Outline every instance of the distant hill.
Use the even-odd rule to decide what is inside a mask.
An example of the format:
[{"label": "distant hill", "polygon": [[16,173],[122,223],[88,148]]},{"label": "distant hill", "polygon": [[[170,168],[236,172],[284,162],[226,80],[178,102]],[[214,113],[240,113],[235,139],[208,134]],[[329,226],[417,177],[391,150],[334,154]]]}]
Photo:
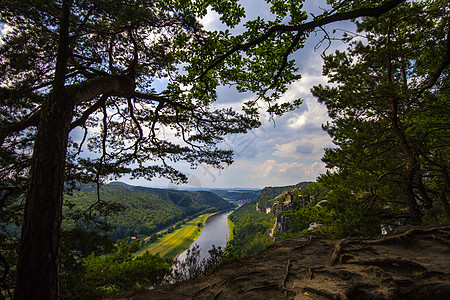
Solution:
[{"label": "distant hill", "polygon": [[209,190],[209,191],[218,195],[224,199],[230,201],[248,200],[252,202],[256,201],[257,196],[260,194],[261,190],[236,190],[216,189],[218,190],[212,189],[214,190]]},{"label": "distant hill", "polygon": [[[117,203],[122,205],[126,208],[117,214],[109,217],[106,221],[117,228],[111,234],[112,239],[119,239],[129,236],[150,235],[185,218],[193,217],[202,213],[232,209],[234,206],[217,195],[207,191],[200,191],[196,192],[188,191],[165,189],[161,189],[133,186],[118,182],[114,182],[101,187],[100,192],[100,197],[102,201]],[[96,188],[90,185],[80,186],[80,190],[72,195],[65,195],[65,201],[74,205],[74,209],[80,211],[84,211],[97,200]],[[66,224],[66,226],[71,226],[71,224]]]}]

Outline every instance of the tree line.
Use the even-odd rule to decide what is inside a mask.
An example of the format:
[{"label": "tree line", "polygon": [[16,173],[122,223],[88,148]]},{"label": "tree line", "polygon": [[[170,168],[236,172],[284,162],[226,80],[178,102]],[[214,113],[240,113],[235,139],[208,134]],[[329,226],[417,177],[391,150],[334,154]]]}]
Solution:
[{"label": "tree line", "polygon": [[[448,211],[448,125],[443,120],[448,110],[447,77],[449,60],[448,3],[442,0],[407,3],[403,0],[369,1],[331,1],[322,14],[311,17],[303,9],[303,1],[268,1],[274,20],[255,19],[246,22],[244,34],[233,35],[228,31],[206,32],[198,21],[210,8],[218,13],[222,22],[230,28],[242,23],[245,11],[238,1],[135,1],[128,4],[111,0],[93,1],[66,0],[37,2],[8,0],[0,3],[0,21],[11,28],[0,47],[0,97],[1,193],[2,221],[22,223],[22,234],[18,254],[15,299],[58,299],[59,281],[62,213],[64,188],[78,182],[97,182],[127,174],[133,178],[163,176],[179,183],[187,179],[173,165],[182,159],[194,166],[203,163],[218,167],[232,162],[232,152],[218,147],[224,136],[231,133],[243,133],[260,126],[259,103],[265,102],[272,117],[299,107],[301,98],[282,103],[280,99],[290,84],[301,77],[291,55],[301,49],[308,36],[316,29],[337,21],[368,17],[361,25],[371,46],[363,43],[348,53],[325,57],[329,77],[338,84],[335,88],[316,88],[313,93],[328,107],[333,120],[327,128],[338,148],[327,151],[325,159],[332,172],[321,177],[333,187],[337,204],[348,198],[358,207],[370,205],[388,206],[395,214],[419,224],[435,207],[436,198]],[[229,109],[214,109],[212,103],[217,99],[216,86],[234,84],[238,90],[254,93],[257,100],[245,102],[242,114]],[[153,84],[164,78],[168,84],[158,91]],[[72,140],[70,132],[82,133],[80,142]],[[165,131],[174,133],[175,139],[166,139]],[[399,195],[394,201],[388,201],[387,195]],[[88,156],[79,155],[87,149],[93,154]],[[2,259],[5,272],[10,266]]]}]

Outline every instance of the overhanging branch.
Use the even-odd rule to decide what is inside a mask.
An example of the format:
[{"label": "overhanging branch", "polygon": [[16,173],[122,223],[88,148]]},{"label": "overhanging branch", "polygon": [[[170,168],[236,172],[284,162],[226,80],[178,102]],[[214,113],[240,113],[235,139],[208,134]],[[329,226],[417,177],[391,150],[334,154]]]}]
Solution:
[{"label": "overhanging branch", "polygon": [[215,68],[227,58],[233,54],[240,51],[245,51],[265,41],[275,33],[292,32],[296,32],[300,34],[315,28],[339,21],[354,19],[360,17],[378,17],[394,8],[404,2],[406,0],[391,0],[378,7],[372,8],[363,8],[348,12],[338,13],[302,24],[298,25],[275,25],[270,28],[263,34],[259,37],[246,43],[237,45],[219,57],[200,74],[199,79],[204,77],[208,72]]},{"label": "overhanging branch", "polygon": [[105,104],[107,99],[108,99],[109,95],[105,94],[103,94],[95,104],[94,104],[84,111],[81,117],[73,122],[72,122],[71,126],[71,130],[79,126],[84,125],[89,116],[100,108]]}]

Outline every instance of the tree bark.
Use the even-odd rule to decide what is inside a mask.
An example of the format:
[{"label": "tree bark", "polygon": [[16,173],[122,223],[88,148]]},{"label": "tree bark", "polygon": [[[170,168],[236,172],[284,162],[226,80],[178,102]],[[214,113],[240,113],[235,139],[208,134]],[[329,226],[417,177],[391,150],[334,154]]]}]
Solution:
[{"label": "tree bark", "polygon": [[64,185],[64,174],[67,146],[74,105],[74,101],[65,88],[65,77],[69,52],[69,20],[71,0],[63,0],[59,33],[59,43],[53,87],[49,97],[42,106],[40,120],[34,146],[30,178],[30,183],[26,198],[25,210],[19,254],[15,299],[59,299],[59,274],[61,243],[62,206]]},{"label": "tree bark", "polygon": [[19,253],[18,273],[15,294],[15,299],[58,299],[59,283],[58,279],[60,259],[61,237],[62,207],[64,183],[64,172],[67,146],[73,107],[65,103],[62,93],[46,104],[36,139],[34,148],[30,187],[26,199],[24,222]]}]

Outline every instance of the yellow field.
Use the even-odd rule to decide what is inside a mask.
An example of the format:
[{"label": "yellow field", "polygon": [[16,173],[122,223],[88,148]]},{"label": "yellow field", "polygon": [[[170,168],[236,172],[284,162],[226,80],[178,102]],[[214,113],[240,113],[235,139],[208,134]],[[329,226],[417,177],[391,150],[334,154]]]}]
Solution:
[{"label": "yellow field", "polygon": [[206,219],[212,214],[210,213],[199,216],[187,222],[178,229],[171,233],[165,235],[159,239],[155,242],[145,247],[136,253],[136,255],[141,255],[147,251],[153,254],[159,253],[161,257],[173,258],[180,253],[185,250],[189,248],[193,241],[199,236],[201,231],[203,227],[199,229],[197,223],[202,222],[200,223],[205,224]]}]

